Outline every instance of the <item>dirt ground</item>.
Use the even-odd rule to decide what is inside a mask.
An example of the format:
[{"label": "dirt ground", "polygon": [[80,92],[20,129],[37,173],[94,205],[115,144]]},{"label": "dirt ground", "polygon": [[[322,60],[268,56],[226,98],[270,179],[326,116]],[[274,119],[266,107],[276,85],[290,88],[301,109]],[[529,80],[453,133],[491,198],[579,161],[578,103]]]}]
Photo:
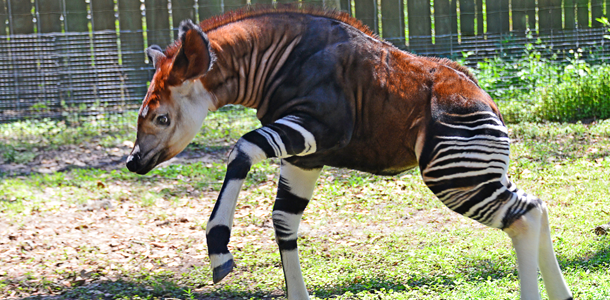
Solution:
[{"label": "dirt ground", "polygon": [[[40,211],[32,211],[30,215],[18,215],[15,220],[0,219],[0,280],[5,278],[9,293],[4,295],[12,299],[40,295],[52,300],[63,292],[77,286],[85,286],[92,297],[113,298],[113,294],[96,290],[96,286],[105,282],[121,280],[144,271],[171,271],[178,276],[199,266],[209,266],[204,225],[211,212],[218,192],[211,190],[196,190],[191,188],[179,202],[158,201],[152,206],[143,206],[138,202],[139,196],[127,193],[125,199],[115,200],[99,200],[93,199],[82,205],[70,204],[63,201],[50,189],[44,192],[49,198],[58,197],[57,201],[50,199]],[[0,165],[0,169],[7,173],[16,174],[61,172],[73,168],[91,167],[105,169],[121,169],[130,150],[130,145],[113,148],[99,147],[92,149],[82,146],[63,146],[56,150],[43,152],[30,163],[22,165],[11,164]],[[366,226],[351,224],[345,220],[336,220],[332,226],[319,227],[305,222],[301,225],[300,234],[319,237],[332,235],[329,228],[340,232],[347,242],[366,240],[362,233],[367,230],[383,231],[411,230],[423,226],[443,227],[443,224],[466,222],[465,226],[473,226],[471,222],[445,210],[432,210],[415,213],[398,228],[380,224],[371,224]],[[246,245],[255,245],[256,249],[276,250],[271,217],[273,199],[260,199],[257,207],[238,204],[230,248],[237,251]],[[209,154],[202,152],[186,151],[170,163],[180,163],[192,161],[222,161],[226,153]],[[101,189],[129,191],[129,183],[120,181],[105,182]],[[267,181],[257,186],[258,191],[268,189],[271,194],[276,188],[275,178],[271,174]],[[157,192],[172,186],[172,180],[152,183],[150,189]],[[212,288],[211,275],[207,281],[196,292],[201,293]],[[259,224],[244,221],[249,214],[265,220]],[[283,291],[279,290],[271,294],[283,295]],[[245,196],[250,192],[243,190],[241,196]]]}]

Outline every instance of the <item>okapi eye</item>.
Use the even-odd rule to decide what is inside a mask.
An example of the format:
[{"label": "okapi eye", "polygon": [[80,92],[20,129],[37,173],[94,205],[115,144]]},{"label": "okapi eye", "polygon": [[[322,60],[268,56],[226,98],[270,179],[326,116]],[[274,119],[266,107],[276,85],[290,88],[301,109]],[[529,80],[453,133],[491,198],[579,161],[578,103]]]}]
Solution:
[{"label": "okapi eye", "polygon": [[168,119],[167,115],[160,115],[162,116],[158,116],[157,119],[158,124],[163,125],[168,125],[169,123],[169,117]]}]

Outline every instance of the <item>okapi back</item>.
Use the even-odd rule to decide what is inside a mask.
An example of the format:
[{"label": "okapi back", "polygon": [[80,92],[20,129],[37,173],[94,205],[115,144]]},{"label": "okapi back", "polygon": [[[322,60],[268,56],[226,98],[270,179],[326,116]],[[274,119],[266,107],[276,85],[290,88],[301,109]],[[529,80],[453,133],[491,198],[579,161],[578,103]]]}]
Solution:
[{"label": "okapi back", "polygon": [[[217,99],[217,105],[238,104],[258,109],[257,115],[264,126],[288,115],[305,115],[319,122],[321,127],[342,129],[330,131],[318,142],[325,151],[302,157],[294,157],[287,160],[298,166],[312,168],[326,165],[356,169],[377,174],[395,174],[417,166],[416,142],[419,135],[424,133],[431,119],[431,105],[435,100],[441,110],[445,103],[467,100],[468,105],[485,105],[496,111],[494,104],[478,86],[473,76],[463,67],[449,60],[424,58],[402,51],[378,38],[357,21],[341,13],[311,9],[307,11],[285,9],[236,13],[201,23],[209,38],[216,60],[211,70],[202,80],[205,86]],[[180,45],[178,43],[167,50],[168,60]]]}]

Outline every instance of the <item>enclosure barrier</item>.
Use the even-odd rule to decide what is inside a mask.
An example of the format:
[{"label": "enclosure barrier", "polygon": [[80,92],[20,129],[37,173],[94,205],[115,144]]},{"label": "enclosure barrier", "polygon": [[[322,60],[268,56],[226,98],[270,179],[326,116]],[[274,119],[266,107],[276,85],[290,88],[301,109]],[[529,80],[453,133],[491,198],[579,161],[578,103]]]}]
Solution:
[{"label": "enclosure barrier", "polygon": [[[296,1],[243,0],[0,0],[0,123],[31,118],[61,118],[122,112],[136,109],[144,96],[152,73],[143,51],[149,44],[167,45],[176,38],[178,25],[182,19],[200,20],[247,5],[292,3]],[[543,55],[556,57],[559,61],[566,59],[569,49],[584,48],[585,58],[600,61],[608,59],[607,43],[603,36],[608,31],[595,19],[609,14],[610,0],[435,0],[431,1],[401,0],[321,0],[315,1],[297,1],[298,5],[311,5],[344,10],[359,19],[375,32],[398,47],[419,54],[456,58],[468,56],[468,62],[475,63],[487,57],[499,56],[505,59],[520,57],[525,46],[535,43],[546,46]]]}]

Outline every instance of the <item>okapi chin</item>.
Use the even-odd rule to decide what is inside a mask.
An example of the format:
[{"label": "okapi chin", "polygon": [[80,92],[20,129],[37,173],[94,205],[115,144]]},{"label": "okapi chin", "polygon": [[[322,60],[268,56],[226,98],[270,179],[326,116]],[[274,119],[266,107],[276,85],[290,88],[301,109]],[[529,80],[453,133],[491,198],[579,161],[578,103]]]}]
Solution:
[{"label": "okapi chin", "polygon": [[309,299],[300,268],[297,245],[297,235],[300,219],[311,197],[322,166],[354,169],[377,174],[395,174],[419,166],[424,182],[444,204],[452,210],[489,226],[501,229],[508,233],[516,250],[522,299],[540,299],[537,278],[539,266],[550,299],[571,299],[571,293],[564,280],[553,250],[546,206],[541,200],[518,189],[507,177],[510,143],[506,128],[496,105],[466,68],[446,59],[420,57],[400,50],[380,39],[358,21],[341,12],[288,8],[239,11],[204,21],[198,26],[189,21],[182,22],[178,40],[163,51],[158,47],[150,47],[147,52],[156,70],[138,117],[137,141],[127,163],[129,170],[143,174],[183,150],[200,127],[207,113],[228,104],[237,104],[256,109],[262,127],[246,134],[239,139],[230,155],[225,179],[207,226],[207,240],[214,282],[222,280],[235,266],[228,248],[236,203],[242,184],[252,165],[271,157],[281,158],[280,177],[272,217],[285,276],[288,299]]}]

